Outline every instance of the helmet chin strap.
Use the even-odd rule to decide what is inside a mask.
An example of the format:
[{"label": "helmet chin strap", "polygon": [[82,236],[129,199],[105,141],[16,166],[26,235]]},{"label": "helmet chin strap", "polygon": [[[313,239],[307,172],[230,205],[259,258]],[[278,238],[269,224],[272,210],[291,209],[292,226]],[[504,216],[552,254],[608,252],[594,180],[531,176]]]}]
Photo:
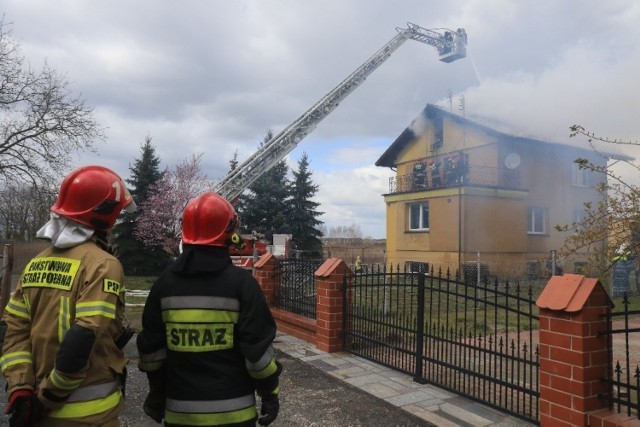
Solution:
[{"label": "helmet chin strap", "polygon": [[93,235],[95,231],[91,228],[84,225],[60,216],[52,212],[50,215],[50,220],[36,232],[36,237],[42,239],[49,239],[55,248],[69,248],[88,241]]}]

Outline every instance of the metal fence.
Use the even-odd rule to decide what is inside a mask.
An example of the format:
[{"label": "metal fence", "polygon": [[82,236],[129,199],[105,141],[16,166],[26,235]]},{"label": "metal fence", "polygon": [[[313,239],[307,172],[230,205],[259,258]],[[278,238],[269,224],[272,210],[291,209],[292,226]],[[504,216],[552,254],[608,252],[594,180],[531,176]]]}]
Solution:
[{"label": "metal fence", "polygon": [[611,344],[609,348],[610,354],[609,358],[611,365],[609,369],[611,377],[601,380],[611,385],[613,393],[599,396],[608,401],[611,409],[619,413],[624,413],[628,416],[633,416],[640,420],[640,350],[637,339],[640,331],[640,310],[633,310],[630,296],[625,294],[622,298],[622,310],[610,313],[608,330],[599,332],[598,336],[609,335]]},{"label": "metal fence", "polygon": [[352,353],[413,376],[416,382],[433,384],[531,422],[538,423],[539,401],[538,314],[534,301],[541,289],[508,282],[488,281],[464,283],[459,274],[414,272],[384,267],[371,269],[367,273],[344,277],[344,349]]},{"label": "metal fence", "polygon": [[521,188],[521,177],[519,171],[511,169],[482,166],[474,166],[472,165],[467,167],[467,171],[464,176],[457,176],[454,174],[442,174],[439,176],[432,176],[430,171],[427,177],[411,173],[403,175],[394,176],[389,178],[389,194],[422,191],[448,187],[468,186],[515,189]]},{"label": "metal fence", "polygon": [[288,258],[280,260],[275,270],[276,282],[274,304],[275,307],[313,319],[316,319],[316,279],[314,273],[322,264],[325,261],[321,259],[308,259]]}]

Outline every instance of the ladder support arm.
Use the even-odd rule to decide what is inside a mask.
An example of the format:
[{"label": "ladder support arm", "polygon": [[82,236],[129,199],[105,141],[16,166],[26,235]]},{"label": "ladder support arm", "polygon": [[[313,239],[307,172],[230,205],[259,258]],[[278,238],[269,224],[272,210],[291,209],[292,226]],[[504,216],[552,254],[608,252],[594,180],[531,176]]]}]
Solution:
[{"label": "ladder support arm", "polygon": [[[409,22],[407,28],[398,28],[398,33],[378,51],[341,82],[283,130],[268,141],[244,162],[233,170],[215,186],[214,190],[230,201],[234,200],[259,177],[274,166],[296,147],[322,120],[338,107],[339,103],[363,83],[365,79],[383,63],[409,38],[436,47],[443,62],[450,62],[466,55],[466,36],[463,29],[464,43],[459,29],[456,33],[448,31],[444,36],[437,32],[425,29]],[[451,52],[458,57],[448,56]]]}]

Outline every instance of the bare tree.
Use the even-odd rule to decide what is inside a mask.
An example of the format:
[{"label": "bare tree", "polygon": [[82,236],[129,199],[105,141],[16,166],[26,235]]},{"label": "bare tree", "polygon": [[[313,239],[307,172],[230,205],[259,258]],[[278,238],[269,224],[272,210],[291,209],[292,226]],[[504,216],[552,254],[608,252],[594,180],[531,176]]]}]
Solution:
[{"label": "bare tree", "polygon": [[[579,136],[586,137],[589,145],[597,155],[598,160],[579,158],[575,160],[579,169],[589,171],[600,177],[594,187],[600,195],[600,202],[584,202],[584,214],[581,219],[569,224],[556,226],[556,230],[568,233],[559,255],[565,258],[575,255],[587,256],[589,273],[599,275],[609,270],[620,246],[625,246],[636,259],[640,253],[640,188],[608,165],[608,161],[612,159],[612,155],[604,151],[602,146],[622,145],[629,146],[640,146],[639,142],[614,140],[597,136],[587,131],[580,125],[573,125],[571,129],[571,137]],[[631,157],[616,155],[615,163],[627,165],[637,177],[640,172],[640,167]]]},{"label": "bare tree", "polygon": [[34,186],[18,185],[12,185],[0,190],[0,229],[2,232],[0,239],[9,240],[22,240],[29,241],[35,239],[35,235],[37,231],[49,218],[49,208],[54,203],[56,196],[55,191],[45,191]]},{"label": "bare tree", "polygon": [[354,223],[349,226],[341,226],[331,227],[329,230],[329,237],[333,238],[352,239],[362,239],[362,232],[360,226]]},{"label": "bare tree", "polygon": [[72,153],[87,150],[92,151],[94,142],[104,139],[104,135],[93,117],[93,109],[87,106],[82,98],[71,96],[68,81],[45,63],[40,71],[34,71],[21,54],[21,45],[14,39],[3,18],[0,22],[0,179],[6,182],[26,182],[37,184],[48,181],[70,167]]}]

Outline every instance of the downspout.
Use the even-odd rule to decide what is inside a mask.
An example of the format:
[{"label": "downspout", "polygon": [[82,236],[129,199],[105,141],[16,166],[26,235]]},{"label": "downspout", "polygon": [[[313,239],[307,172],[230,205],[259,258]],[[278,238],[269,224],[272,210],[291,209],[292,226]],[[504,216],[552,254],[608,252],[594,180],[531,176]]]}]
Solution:
[{"label": "downspout", "polygon": [[458,212],[458,268],[461,272],[462,264],[462,229],[463,231],[462,222],[463,222],[462,217],[463,210],[462,207],[462,197],[461,193],[462,183],[459,183],[458,192],[458,203],[459,207]]}]

